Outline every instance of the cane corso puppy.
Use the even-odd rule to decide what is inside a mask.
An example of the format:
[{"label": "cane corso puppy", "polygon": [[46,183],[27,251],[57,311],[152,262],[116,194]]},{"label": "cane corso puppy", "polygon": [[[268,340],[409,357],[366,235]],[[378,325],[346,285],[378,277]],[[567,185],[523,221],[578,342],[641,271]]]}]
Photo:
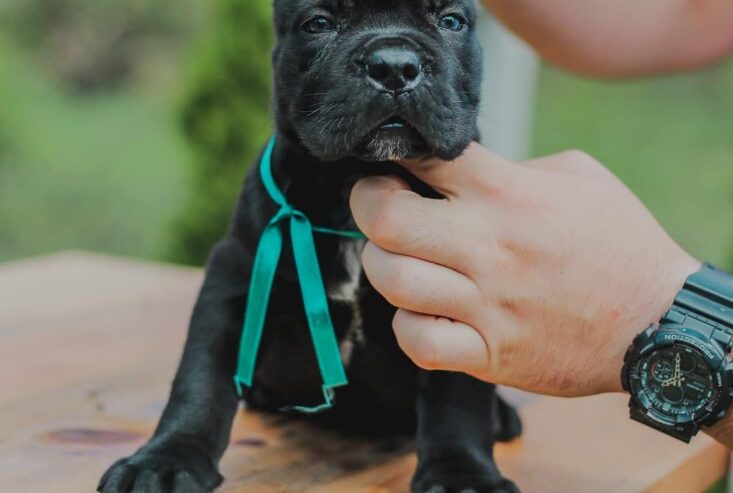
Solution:
[{"label": "cane corso puppy", "polygon": [[[336,229],[355,230],[348,206],[349,190],[358,177],[370,174],[398,174],[411,182],[422,194],[435,194],[389,160],[433,156],[456,158],[477,135],[476,123],[480,88],[480,49],[475,32],[476,12],[473,0],[274,0],[277,43],[273,53],[277,142],[272,159],[273,176],[291,204],[306,214],[313,224]],[[412,484],[413,492],[515,492],[517,487],[501,476],[493,460],[493,442],[517,437],[521,428],[516,412],[496,395],[494,386],[462,374],[418,369],[400,351],[390,325],[395,310],[373,290],[361,272],[359,256],[364,240],[317,234],[316,245],[334,324],[350,384],[337,390],[335,407],[315,418],[325,424],[369,431],[417,433],[418,466]],[[217,466],[228,444],[231,426],[239,401],[233,381],[254,254],[263,229],[278,210],[259,179],[259,158],[252,165],[226,237],[212,249],[202,290],[192,316],[187,342],[165,411],[151,440],[130,457],[116,462],[103,476],[98,489],[104,493],[151,492],[211,492],[223,481]],[[286,405],[319,403],[321,380],[308,328],[288,238],[277,272],[252,388],[244,395],[249,407],[273,412]]]}]

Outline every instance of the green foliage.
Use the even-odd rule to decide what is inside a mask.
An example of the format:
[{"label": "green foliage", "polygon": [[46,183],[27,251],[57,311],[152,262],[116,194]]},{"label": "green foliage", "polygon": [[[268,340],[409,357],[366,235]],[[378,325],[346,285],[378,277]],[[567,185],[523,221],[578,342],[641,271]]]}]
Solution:
[{"label": "green foliage", "polygon": [[676,241],[694,256],[733,269],[733,120],[730,113],[733,106],[733,61],[705,71],[683,75],[625,82],[621,81],[608,82],[582,79],[551,69],[544,70],[540,86],[535,134],[534,155],[542,155],[570,148],[579,148],[589,152],[614,171],[644,202]]},{"label": "green foliage", "polygon": [[177,211],[185,192],[181,178],[181,164],[186,158],[184,143],[167,108],[130,91],[111,92],[83,98],[66,93],[48,80],[46,71],[31,61],[33,57],[4,42],[0,33],[0,179],[0,261],[74,248],[159,259],[166,229]]},{"label": "green foliage", "polygon": [[34,54],[36,60],[41,62],[65,88],[81,93],[122,86],[134,75],[139,66],[151,58],[151,53],[161,52],[160,59],[170,59],[183,38],[187,35],[197,12],[187,0],[7,0],[0,5],[0,29],[5,30],[16,43]]},{"label": "green foliage", "polygon": [[266,0],[218,0],[212,21],[195,61],[182,114],[183,129],[193,151],[191,196],[175,224],[171,254],[174,260],[195,264],[202,264],[213,243],[223,235],[248,165],[271,131],[269,107],[270,95],[270,55],[273,39],[270,2]]}]

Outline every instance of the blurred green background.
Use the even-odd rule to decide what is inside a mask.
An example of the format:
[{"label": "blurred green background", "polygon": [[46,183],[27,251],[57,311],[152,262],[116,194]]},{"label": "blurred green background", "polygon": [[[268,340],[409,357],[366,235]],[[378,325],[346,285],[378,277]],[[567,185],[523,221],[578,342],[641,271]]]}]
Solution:
[{"label": "blurred green background", "polygon": [[[223,232],[246,166],[271,129],[268,108],[270,26],[268,0],[116,0],[6,0],[0,4],[0,261],[76,247],[150,259],[200,264],[211,245]],[[638,193],[675,238],[694,255],[733,268],[733,62],[695,74],[624,83],[583,80],[549,68],[542,69],[532,152],[537,155],[578,147],[598,157]]]}]

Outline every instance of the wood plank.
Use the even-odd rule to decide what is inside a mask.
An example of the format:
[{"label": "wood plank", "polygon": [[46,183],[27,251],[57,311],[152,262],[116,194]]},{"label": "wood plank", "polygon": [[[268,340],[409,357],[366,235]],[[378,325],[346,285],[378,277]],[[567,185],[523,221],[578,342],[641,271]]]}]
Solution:
[{"label": "wood plank", "polygon": [[[151,432],[163,406],[185,335],[186,323],[200,280],[200,272],[92,257],[87,265],[82,256],[71,256],[70,267],[63,267],[70,257],[62,256],[26,265],[36,282],[60,272],[84,272],[84,282],[71,284],[64,296],[68,303],[53,301],[40,313],[0,312],[0,327],[14,327],[0,339],[0,491],[38,493],[92,491],[103,470],[114,460],[137,449]],[[687,446],[628,420],[624,395],[607,395],[573,400],[543,397],[523,402],[521,410],[526,431],[522,439],[497,447],[497,459],[504,473],[515,480],[525,493],[612,492],[693,493],[713,484],[726,472],[727,451],[705,436]],[[230,447],[221,464],[227,480],[221,490],[228,493],[315,492],[406,493],[415,461],[410,439],[374,440],[323,431],[300,420],[242,412],[237,416]],[[2,275],[8,270],[0,267],[0,287],[9,285]],[[22,270],[11,273],[16,278],[23,278]],[[85,282],[100,282],[94,290]]]},{"label": "wood plank", "polygon": [[139,261],[83,252],[64,252],[54,255],[8,263],[0,266],[0,338],[15,333],[22,324],[24,332],[31,329],[31,323],[35,322],[34,328],[54,330],[54,321],[90,309],[100,310],[109,307],[125,305],[131,302],[155,303],[159,299],[164,299],[181,289],[190,290],[192,285],[200,282],[201,272],[196,269]]},{"label": "wood plank", "polygon": [[[707,436],[701,436],[688,445],[666,436],[628,419],[627,397],[619,394],[570,399],[542,397],[521,410],[527,431],[519,442],[499,450],[498,459],[507,475],[517,479],[517,483],[528,492],[558,493],[567,491],[620,492],[659,491],[656,486],[662,478],[673,477],[676,471],[687,462],[691,466],[688,485],[670,483],[666,493],[679,493],[703,491],[725,474],[728,455],[726,449]],[[719,466],[712,471],[706,468],[713,457]],[[713,476],[706,476],[703,471],[713,472]]]},{"label": "wood plank", "polygon": [[[158,401],[165,398],[165,385],[171,380],[183,346],[188,315],[193,298],[192,294],[176,299],[161,301],[152,306],[136,304],[104,310],[104,318],[97,312],[82,314],[58,324],[55,331],[31,332],[22,334],[0,345],[0,440],[20,427],[31,426],[67,412],[73,413],[87,401],[97,406],[110,407],[107,396],[118,396],[118,387],[129,387],[130,398],[136,390],[144,391],[148,383],[156,385]],[[152,418],[158,411],[157,407],[149,414]]]}]

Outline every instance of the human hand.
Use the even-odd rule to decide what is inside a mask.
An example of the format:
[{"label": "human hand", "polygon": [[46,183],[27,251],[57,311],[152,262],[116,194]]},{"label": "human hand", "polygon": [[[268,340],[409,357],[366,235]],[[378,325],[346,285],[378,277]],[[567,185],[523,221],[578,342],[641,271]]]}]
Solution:
[{"label": "human hand", "polygon": [[616,177],[591,157],[575,150],[519,164],[511,163],[474,144],[454,162],[432,160],[402,162],[413,174],[440,192],[445,199],[426,199],[412,192],[404,181],[394,177],[369,177],[358,181],[351,194],[351,207],[358,226],[369,238],[362,257],[365,272],[373,286],[398,309],[393,325],[400,347],[422,368],[462,371],[484,380],[548,394],[572,396],[622,390],[620,376],[624,352],[636,334],[661,318],[688,276],[701,266],[672,240],[643,205]]}]

